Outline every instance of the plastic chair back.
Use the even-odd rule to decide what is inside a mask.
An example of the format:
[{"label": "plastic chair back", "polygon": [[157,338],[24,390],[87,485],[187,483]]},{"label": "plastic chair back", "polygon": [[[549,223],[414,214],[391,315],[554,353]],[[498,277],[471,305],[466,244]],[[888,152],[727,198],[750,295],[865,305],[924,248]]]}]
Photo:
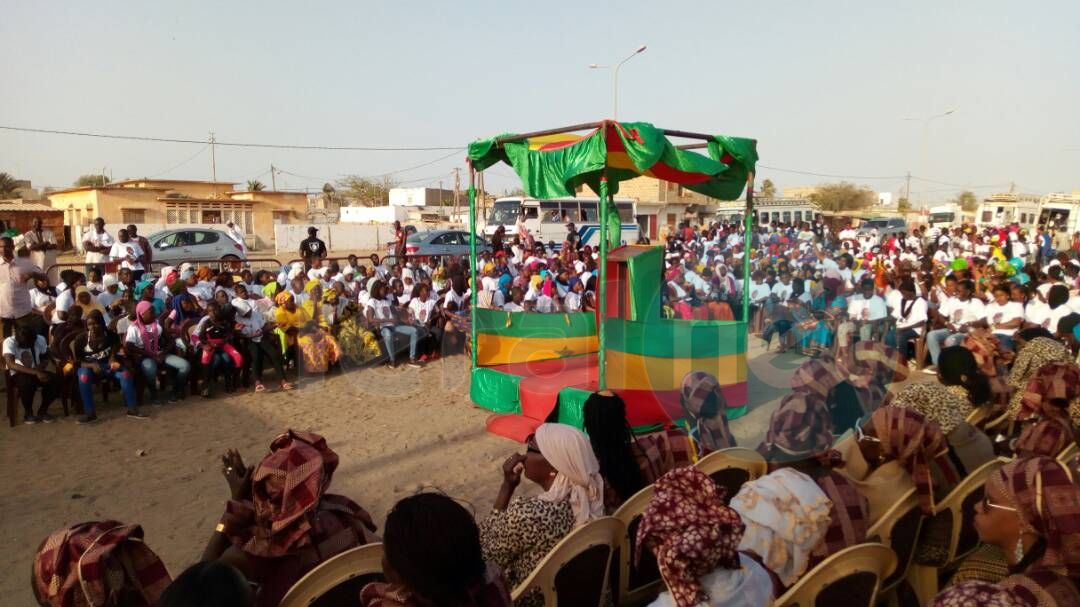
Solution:
[{"label": "plastic chair back", "polygon": [[845,607],[874,607],[882,580],[890,576],[896,567],[896,556],[890,547],[877,543],[866,543],[849,547],[830,556],[804,575],[774,602],[774,607],[831,607],[839,604]]},{"label": "plastic chair back", "polygon": [[590,522],[575,529],[556,545],[525,580],[513,590],[512,596],[515,603],[535,587],[543,594],[545,607],[556,607],[560,604],[575,607],[602,606],[609,591],[609,572],[615,550],[626,528],[618,518],[604,517]]},{"label": "plastic chair back", "polygon": [[759,478],[767,473],[767,463],[761,455],[752,449],[736,447],[716,451],[698,461],[695,466],[714,480],[721,487],[727,491],[727,501],[731,500],[738,492],[740,487],[747,482]]},{"label": "plastic chair back", "polygon": [[336,607],[340,605],[355,605],[359,599],[360,590],[367,584],[372,582],[385,581],[382,570],[383,546],[380,542],[354,548],[341,553],[325,561],[310,571],[292,586],[280,602],[278,607]]},{"label": "plastic chair back", "polygon": [[924,519],[918,500],[915,488],[912,488],[875,523],[867,532],[868,541],[881,543],[891,547],[897,558],[897,566],[894,572],[882,582],[879,592],[883,594],[893,590],[905,576],[914,556],[919,535]]},{"label": "plastic chair back", "polygon": [[634,560],[637,532],[642,515],[647,508],[653,494],[654,488],[651,484],[641,490],[625,502],[612,516],[622,522],[625,528],[617,547],[617,558],[614,563],[612,585],[617,591],[617,604],[623,606],[643,604],[656,597],[662,588],[662,581],[655,558],[650,550],[642,550],[640,562],[635,565]]}]

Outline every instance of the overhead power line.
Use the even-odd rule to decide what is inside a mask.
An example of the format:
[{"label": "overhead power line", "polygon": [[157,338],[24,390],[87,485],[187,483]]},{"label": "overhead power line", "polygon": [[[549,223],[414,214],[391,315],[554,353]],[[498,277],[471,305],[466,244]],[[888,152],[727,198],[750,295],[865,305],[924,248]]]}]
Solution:
[{"label": "overhead power line", "polygon": [[187,164],[205,152],[209,146],[206,144],[193,155],[187,158],[178,164],[166,170],[148,177],[152,179],[169,173]]},{"label": "overhead power line", "polygon": [[[401,151],[439,151],[448,150],[461,151],[467,148],[463,146],[428,146],[406,147],[371,146],[337,146],[255,143],[215,141],[215,145],[234,147],[337,151],[374,151],[378,152]],[[206,140],[108,134],[9,126],[0,125],[0,130],[33,133],[87,137],[116,140],[169,143],[198,144],[207,144]]]},{"label": "overhead power line", "polygon": [[781,172],[805,175],[830,178],[845,179],[880,180],[888,180],[905,179],[906,175],[878,176],[842,175],[821,173],[806,171],[781,168],[758,164],[757,167]]}]

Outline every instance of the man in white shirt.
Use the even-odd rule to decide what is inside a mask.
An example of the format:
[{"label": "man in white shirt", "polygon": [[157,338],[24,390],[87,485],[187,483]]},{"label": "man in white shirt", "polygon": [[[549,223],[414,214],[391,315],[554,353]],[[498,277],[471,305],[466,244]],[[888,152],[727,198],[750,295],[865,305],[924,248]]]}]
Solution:
[{"label": "man in white shirt", "polygon": [[127,268],[132,272],[133,278],[136,282],[140,281],[144,270],[141,260],[144,254],[138,243],[130,238],[126,229],[121,229],[118,233],[118,242],[115,242],[110,249],[109,256],[113,261],[118,261],[121,268]]},{"label": "man in white shirt", "polygon": [[[960,345],[970,325],[975,322],[985,318],[985,304],[980,300],[973,297],[975,286],[971,280],[964,280],[957,285],[957,297],[944,297],[937,311],[945,318],[946,328],[939,329],[928,332],[926,338],[927,349],[931,357],[932,365],[936,366],[941,350],[945,347]],[[923,371],[929,373],[936,373],[936,369],[929,367]]]},{"label": "man in white shirt", "polygon": [[105,223],[103,218],[99,217],[94,220],[93,226],[84,237],[83,246],[86,253],[85,258],[88,274],[93,267],[101,274],[105,273],[104,264],[108,262],[111,249],[115,241],[111,235],[104,229]]},{"label": "man in white shirt", "polygon": [[875,335],[881,336],[883,323],[888,315],[887,307],[883,298],[875,293],[875,285],[873,279],[867,278],[860,283],[860,294],[855,296],[849,301],[847,310],[848,316],[856,325],[859,330],[860,339],[864,341],[870,340]]},{"label": "man in white shirt", "polygon": [[232,221],[226,222],[226,232],[241,248],[242,257],[246,258],[248,254],[248,250],[244,238],[244,232]]},{"label": "man in white shirt", "polygon": [[901,281],[899,288],[901,297],[897,307],[892,310],[892,315],[896,320],[896,326],[886,335],[885,344],[906,353],[906,345],[908,341],[921,335],[927,320],[927,301],[917,295],[914,281],[910,277]]}]

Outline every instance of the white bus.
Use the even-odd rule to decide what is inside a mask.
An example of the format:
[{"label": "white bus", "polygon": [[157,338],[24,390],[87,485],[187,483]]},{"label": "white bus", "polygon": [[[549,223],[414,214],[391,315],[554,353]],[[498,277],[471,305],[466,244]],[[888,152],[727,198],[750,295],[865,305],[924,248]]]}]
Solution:
[{"label": "white bus", "polygon": [[[503,226],[508,242],[515,237],[516,223],[519,217],[524,217],[524,224],[536,242],[546,244],[553,242],[558,249],[566,239],[568,222],[574,223],[582,245],[599,246],[599,219],[598,208],[599,198],[568,198],[545,200],[517,197],[496,199],[488,216],[484,233],[489,239],[499,226]],[[634,219],[634,201],[627,199],[614,199],[621,221],[620,241],[624,244],[635,244],[639,237],[639,227]]]}]

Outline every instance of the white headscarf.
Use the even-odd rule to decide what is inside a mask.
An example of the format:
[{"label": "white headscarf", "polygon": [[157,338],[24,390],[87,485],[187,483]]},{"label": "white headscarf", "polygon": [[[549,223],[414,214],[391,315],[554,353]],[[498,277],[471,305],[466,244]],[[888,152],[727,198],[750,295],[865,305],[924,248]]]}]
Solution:
[{"label": "white headscarf", "polygon": [[760,556],[765,565],[776,574],[785,586],[790,586],[806,571],[811,553],[824,536],[830,523],[831,502],[826,495],[809,476],[789,468],[783,468],[756,480],[745,483],[729,505],[741,515],[746,528],[739,546],[739,551],[750,551]]},{"label": "white headscarf", "polygon": [[589,441],[581,431],[569,425],[553,423],[545,423],[538,427],[535,433],[535,439],[542,456],[558,472],[549,490],[539,496],[543,501],[557,502],[568,499],[578,526],[604,515],[603,499],[604,487],[599,465]]}]

